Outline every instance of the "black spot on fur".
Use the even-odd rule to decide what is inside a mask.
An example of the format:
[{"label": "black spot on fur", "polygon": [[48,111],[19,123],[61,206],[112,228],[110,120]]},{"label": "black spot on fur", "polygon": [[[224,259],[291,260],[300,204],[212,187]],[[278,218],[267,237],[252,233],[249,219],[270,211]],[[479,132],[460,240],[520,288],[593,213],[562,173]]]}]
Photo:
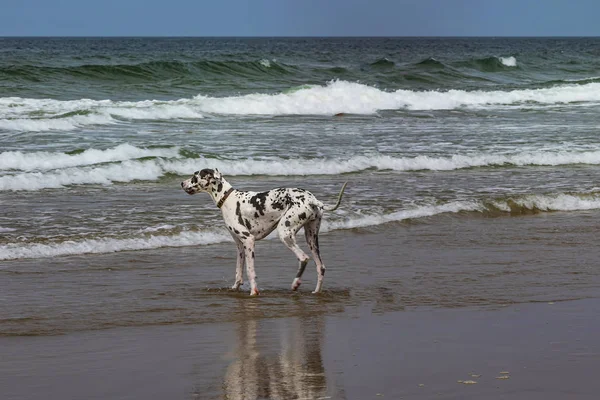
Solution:
[{"label": "black spot on fur", "polygon": [[248,219],[244,219],[245,225],[249,231],[250,229],[251,231],[251,225],[249,220]]},{"label": "black spot on fur", "polygon": [[255,254],[253,250],[251,255],[253,259],[254,257],[255,259]]},{"label": "black spot on fur", "polygon": [[201,178],[204,178],[205,176],[210,174],[211,176],[214,175],[214,170],[210,169],[204,169],[199,172]]},{"label": "black spot on fur", "polygon": [[221,192],[223,188],[223,186],[221,182],[220,181],[217,188],[217,192]]},{"label": "black spot on fur", "polygon": [[275,209],[280,210],[284,210],[285,208],[284,204],[283,203],[278,201],[274,201],[271,205],[272,208]]},{"label": "black spot on fur", "polygon": [[247,237],[251,235],[250,234],[249,232],[244,232],[246,231],[242,232],[242,236],[243,235]]},{"label": "black spot on fur", "polygon": [[285,226],[289,227],[291,224],[289,220],[286,220],[285,222]]},{"label": "black spot on fur", "polygon": [[255,211],[254,217],[257,218],[259,217],[259,214],[256,212]]},{"label": "black spot on fur", "polygon": [[240,206],[240,202],[238,200],[236,208],[236,214],[238,217],[238,223],[243,226],[244,225],[244,220],[242,217]]},{"label": "black spot on fur", "polygon": [[269,193],[270,192],[263,192],[255,195],[250,198],[250,202],[255,208],[260,215],[264,215],[266,199]]},{"label": "black spot on fur", "polygon": [[234,232],[239,235],[241,233],[236,229],[234,229]]},{"label": "black spot on fur", "polygon": [[307,217],[305,212],[301,212],[303,213],[299,214],[299,218],[302,220],[305,220]]}]

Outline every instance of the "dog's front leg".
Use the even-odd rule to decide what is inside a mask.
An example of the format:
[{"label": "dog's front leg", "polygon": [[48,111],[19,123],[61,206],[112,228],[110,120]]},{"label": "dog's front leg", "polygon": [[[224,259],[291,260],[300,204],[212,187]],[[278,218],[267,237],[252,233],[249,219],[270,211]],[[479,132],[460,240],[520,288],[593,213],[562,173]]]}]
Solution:
[{"label": "dog's front leg", "polygon": [[233,290],[238,290],[241,285],[243,285],[243,268],[245,261],[245,253],[244,244],[240,241],[235,238],[237,248],[237,252],[236,271],[235,282],[232,287]]},{"label": "dog's front leg", "polygon": [[254,265],[254,261],[255,255],[254,253],[255,241],[253,237],[248,237],[243,240],[243,248],[245,252],[246,267],[247,271],[247,276],[251,286],[250,296],[259,295],[259,291],[257,287],[255,270]]}]

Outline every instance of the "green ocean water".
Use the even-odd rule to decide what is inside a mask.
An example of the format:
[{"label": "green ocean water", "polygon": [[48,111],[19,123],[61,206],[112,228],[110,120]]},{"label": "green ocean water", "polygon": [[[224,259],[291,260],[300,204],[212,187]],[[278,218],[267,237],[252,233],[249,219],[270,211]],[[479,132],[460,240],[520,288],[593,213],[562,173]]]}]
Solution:
[{"label": "green ocean water", "polygon": [[568,82],[590,83],[597,80],[599,45],[597,38],[304,38],[79,38],[2,38],[1,42],[0,85],[3,97],[48,98],[63,100],[93,99],[134,100],[160,99],[165,100],[193,97],[200,94],[220,97],[256,93],[279,93],[301,85],[321,85],[332,80],[356,82],[389,91],[401,89],[414,90],[498,90],[549,87]]}]

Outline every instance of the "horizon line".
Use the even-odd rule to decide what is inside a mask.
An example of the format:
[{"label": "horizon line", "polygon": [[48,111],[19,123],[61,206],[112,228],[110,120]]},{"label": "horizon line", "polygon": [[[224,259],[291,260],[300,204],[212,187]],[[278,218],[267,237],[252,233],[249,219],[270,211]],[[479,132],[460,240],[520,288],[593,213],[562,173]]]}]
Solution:
[{"label": "horizon line", "polygon": [[245,36],[227,35],[223,36],[217,35],[198,36],[180,35],[0,35],[0,38],[95,38],[237,38],[235,39],[246,38],[250,39],[254,38],[258,39],[263,38],[292,38],[350,38],[388,38],[392,39],[397,38],[487,38],[600,38],[600,35],[585,36],[573,35],[496,35],[445,35],[441,36],[435,35],[405,35],[397,36],[377,35],[365,36],[327,35],[323,36],[319,35],[302,35],[264,36]]}]

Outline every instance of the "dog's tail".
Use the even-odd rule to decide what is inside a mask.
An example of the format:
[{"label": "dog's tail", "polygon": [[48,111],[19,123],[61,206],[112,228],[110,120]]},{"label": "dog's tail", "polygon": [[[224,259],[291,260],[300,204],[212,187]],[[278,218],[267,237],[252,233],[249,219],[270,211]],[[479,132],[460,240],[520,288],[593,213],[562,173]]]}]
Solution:
[{"label": "dog's tail", "polygon": [[335,211],[340,205],[343,195],[343,194],[348,183],[349,182],[345,182],[342,187],[340,192],[339,193],[337,201],[337,203],[332,207],[325,206],[323,207],[325,211]]}]

